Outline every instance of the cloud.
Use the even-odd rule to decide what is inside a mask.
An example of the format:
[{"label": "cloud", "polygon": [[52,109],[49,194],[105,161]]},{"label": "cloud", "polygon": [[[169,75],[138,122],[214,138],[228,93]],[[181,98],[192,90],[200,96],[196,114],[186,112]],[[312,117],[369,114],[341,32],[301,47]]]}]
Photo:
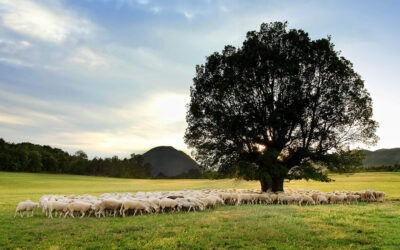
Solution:
[{"label": "cloud", "polygon": [[0,57],[0,63],[4,63],[15,66],[26,67],[33,67],[33,65],[29,63],[25,62],[15,58]]},{"label": "cloud", "polygon": [[3,123],[5,123],[13,125],[22,125],[26,124],[30,122],[30,120],[26,119],[26,118],[9,114],[0,113],[0,124]]},{"label": "cloud", "polygon": [[[134,89],[143,89],[140,91],[162,91],[159,89],[168,89],[176,92],[178,87],[191,82],[192,75],[194,67],[175,62],[165,57],[157,51],[144,47],[126,47],[119,44],[110,43],[102,47],[101,54],[96,52],[96,55],[100,57],[100,61],[105,63],[97,65],[100,69],[97,75],[91,75],[77,67],[78,72],[91,78],[97,78],[104,82],[113,82],[121,87],[125,85],[129,90]],[[79,62],[84,60],[79,59]],[[75,56],[74,53],[71,57]]]},{"label": "cloud", "polygon": [[188,153],[182,139],[182,135],[178,136],[174,134],[162,134],[155,132],[153,137],[148,138],[137,136],[137,134],[124,134],[127,132],[135,132],[135,130],[129,130],[122,133],[100,132],[88,132],[66,133],[61,133],[48,135],[43,138],[44,140],[54,142],[50,145],[57,147],[60,147],[67,150],[72,153],[80,149],[85,151],[90,157],[101,156],[109,157],[115,155],[123,156],[128,156],[132,153],[143,153],[153,147],[161,145],[171,145],[180,150],[182,150]]},{"label": "cloud", "polygon": [[183,14],[188,20],[192,20],[192,19],[194,16],[194,14],[188,11],[184,11]]},{"label": "cloud", "polygon": [[[34,142],[40,137],[39,143],[68,149],[71,154],[80,149],[85,150],[92,157],[97,156],[128,155],[133,152],[143,152],[153,147],[161,145],[170,145],[187,152],[183,139],[185,124],[186,105],[189,101],[189,97],[184,94],[172,92],[159,92],[143,96],[139,99],[132,100],[128,103],[105,107],[88,105],[84,106],[79,103],[68,103],[56,100],[43,100],[30,96],[4,90],[0,94],[0,101],[6,104],[0,108],[0,125],[0,134],[7,135],[6,140],[23,141],[25,137]],[[32,132],[36,136],[31,136]]]},{"label": "cloud", "polygon": [[[138,5],[148,5],[150,1],[148,0],[117,0],[115,5],[117,9],[118,9],[124,6],[134,7]],[[103,2],[105,1],[106,3],[106,0],[103,0]]]},{"label": "cloud", "polygon": [[219,7],[219,8],[221,12],[229,12],[229,10],[226,6],[222,5]]},{"label": "cloud", "polygon": [[47,63],[43,63],[38,60],[38,54],[36,50],[37,48],[29,42],[25,40],[5,39],[0,40],[0,63],[10,65],[15,67],[30,68],[34,67],[47,70],[55,70],[58,68],[53,65],[48,65]]},{"label": "cloud", "polygon": [[154,6],[150,8],[150,10],[153,14],[157,14],[161,11],[161,7],[157,6]]},{"label": "cloud", "polygon": [[88,34],[89,30],[90,22],[86,19],[77,16],[64,10],[58,9],[49,9],[35,2],[26,0],[0,0],[0,18],[2,25],[8,29],[18,33],[24,35],[50,42],[56,43],[60,43],[64,41],[74,34]]},{"label": "cloud", "polygon": [[18,52],[23,51],[32,46],[28,41],[22,40],[18,41],[6,40],[0,40],[0,52],[8,54],[14,54]]},{"label": "cloud", "polygon": [[137,3],[143,5],[147,5],[149,2],[149,0],[137,0]]},{"label": "cloud", "polygon": [[101,56],[95,53],[90,49],[86,47],[82,47],[77,49],[74,55],[69,58],[69,61],[77,64],[91,68],[96,68],[105,64],[105,59]]}]

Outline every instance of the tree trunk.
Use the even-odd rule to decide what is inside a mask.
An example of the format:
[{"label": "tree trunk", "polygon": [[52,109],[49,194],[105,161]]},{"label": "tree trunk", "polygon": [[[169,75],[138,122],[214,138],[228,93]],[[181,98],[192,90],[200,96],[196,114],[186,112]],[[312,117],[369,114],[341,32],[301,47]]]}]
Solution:
[{"label": "tree trunk", "polygon": [[280,178],[276,177],[271,180],[273,181],[268,181],[264,179],[260,178],[261,190],[263,192],[267,192],[268,190],[274,192],[283,191],[284,178]]},{"label": "tree trunk", "polygon": [[272,184],[271,185],[272,190],[270,191],[274,192],[283,191],[284,178],[276,178],[272,180]]},{"label": "tree trunk", "polygon": [[267,191],[269,187],[270,186],[266,184],[268,183],[263,179],[260,179],[261,189],[262,192],[267,192]]}]

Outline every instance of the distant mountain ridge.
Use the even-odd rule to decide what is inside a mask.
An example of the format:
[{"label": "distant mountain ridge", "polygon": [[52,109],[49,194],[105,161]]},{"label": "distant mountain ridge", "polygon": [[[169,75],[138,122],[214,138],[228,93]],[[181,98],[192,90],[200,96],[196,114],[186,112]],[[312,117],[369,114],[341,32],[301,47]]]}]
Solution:
[{"label": "distant mountain ridge", "polygon": [[400,148],[393,148],[389,149],[379,149],[375,151],[364,150],[365,156],[366,156],[363,162],[363,166],[367,167],[374,166],[391,166],[396,164],[400,164]]},{"label": "distant mountain ridge", "polygon": [[144,163],[150,163],[152,167],[152,177],[161,176],[171,177],[180,175],[186,173],[190,170],[195,169],[199,170],[199,166],[193,159],[183,152],[176,149],[170,146],[160,146],[151,149],[142,155],[144,159]]}]

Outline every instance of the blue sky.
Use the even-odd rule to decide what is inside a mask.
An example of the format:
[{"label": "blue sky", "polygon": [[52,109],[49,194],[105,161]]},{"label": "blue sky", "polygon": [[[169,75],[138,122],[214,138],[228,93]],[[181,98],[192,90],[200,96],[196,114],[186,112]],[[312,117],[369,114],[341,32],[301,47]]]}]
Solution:
[{"label": "blue sky", "polygon": [[400,103],[400,85],[398,72],[400,68],[400,1],[233,1],[199,0],[193,1],[116,0],[0,0],[0,137],[12,142],[27,141],[59,147],[72,153],[79,149],[86,151],[90,156],[127,156],[132,152],[141,153],[152,147],[160,145],[170,145],[187,152],[183,139],[185,127],[185,104],[189,102],[189,91],[195,71],[195,65],[204,63],[205,57],[215,51],[221,51],[225,44],[240,46],[247,31],[257,29],[262,22],[288,20],[290,28],[303,28],[314,40],[331,34],[337,50],[354,63],[355,70],[361,74],[374,101],[374,117],[380,124],[378,145],[372,149],[381,148],[400,147],[400,136],[398,132]]}]

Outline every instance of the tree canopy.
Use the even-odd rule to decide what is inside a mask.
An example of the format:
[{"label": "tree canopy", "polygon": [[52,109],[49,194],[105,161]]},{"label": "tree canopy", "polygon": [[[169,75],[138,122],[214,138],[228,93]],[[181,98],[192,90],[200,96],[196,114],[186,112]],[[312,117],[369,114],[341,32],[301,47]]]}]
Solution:
[{"label": "tree canopy", "polygon": [[238,48],[227,44],[221,53],[216,52],[206,58],[205,64],[196,66],[196,72],[190,92],[191,98],[186,118],[188,125],[185,135],[185,141],[192,150],[193,155],[203,166],[225,172],[235,172],[236,176],[251,180],[260,180],[263,192],[269,189],[276,191],[283,190],[283,179],[298,179],[302,178],[329,181],[328,177],[316,166],[331,166],[334,162],[336,167],[345,166],[349,159],[358,159],[360,157],[347,153],[349,146],[356,143],[375,144],[378,138],[375,134],[378,123],[372,119],[372,100],[359,74],[354,71],[352,63],[336,51],[330,37],[312,40],[306,32],[300,29],[288,29],[286,22],[262,23],[259,31],[249,31],[242,46]]}]

